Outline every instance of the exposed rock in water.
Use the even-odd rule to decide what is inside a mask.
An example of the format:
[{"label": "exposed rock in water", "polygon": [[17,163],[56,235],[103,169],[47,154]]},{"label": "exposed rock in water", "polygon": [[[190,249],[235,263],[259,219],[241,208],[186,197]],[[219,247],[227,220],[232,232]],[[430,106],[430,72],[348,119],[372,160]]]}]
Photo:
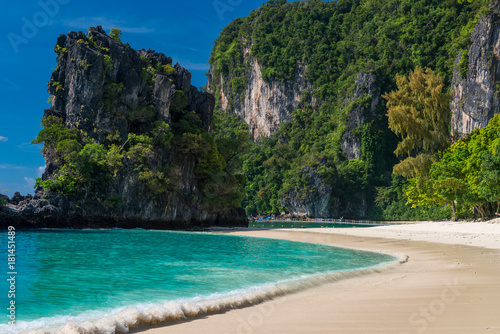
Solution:
[{"label": "exposed rock in water", "polygon": [[[58,37],[55,50],[57,54],[57,66],[48,85],[48,92],[53,96],[51,107],[45,110],[44,117],[55,116],[61,119],[66,128],[75,129],[90,142],[97,143],[106,147],[115,145],[123,151],[131,137],[150,132],[155,122],[163,122],[173,128],[172,111],[174,107],[194,113],[198,121],[191,123],[206,132],[211,130],[214,98],[211,94],[199,92],[191,83],[191,73],[178,64],[172,65],[172,58],[150,50],[136,50],[108,36],[101,27],[89,29],[88,34],[73,32]],[[134,163],[132,158],[122,159],[123,166],[109,183],[81,186],[76,195],[63,195],[54,191],[43,191],[40,187],[34,196],[24,197],[16,193],[6,206],[0,209],[0,226],[15,223],[25,227],[137,227],[162,229],[217,225],[232,226],[246,225],[244,211],[228,204],[216,206],[200,200],[212,196],[205,183],[209,176],[200,177],[195,154],[180,153],[173,148],[156,149],[153,155],[145,145],[139,158],[145,164]],[[53,179],[61,172],[62,165],[59,150],[46,146],[44,153],[47,167],[42,177],[43,181]],[[140,175],[144,164],[149,166],[147,172],[156,173],[158,180],[168,184],[168,191],[155,193],[154,184],[148,184],[148,174]],[[158,137],[152,137],[153,146]]]},{"label": "exposed rock in water", "polygon": [[[500,4],[498,0],[493,7],[491,13],[479,21],[471,36],[472,44],[469,49],[468,54],[460,55],[456,59],[452,85],[452,100],[451,104],[452,114],[451,130],[454,141],[460,139],[477,128],[485,127],[493,116],[500,111],[500,102],[499,98],[500,90],[499,84],[500,80],[500,18],[499,14]],[[463,57],[468,57],[468,66],[464,67],[467,62]]]}]

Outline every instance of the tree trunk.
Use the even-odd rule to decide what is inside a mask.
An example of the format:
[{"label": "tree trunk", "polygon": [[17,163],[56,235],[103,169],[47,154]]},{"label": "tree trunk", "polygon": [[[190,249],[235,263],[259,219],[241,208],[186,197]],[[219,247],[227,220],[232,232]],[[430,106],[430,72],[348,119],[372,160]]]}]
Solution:
[{"label": "tree trunk", "polygon": [[453,201],[451,202],[452,206],[453,216],[453,221],[456,221],[457,219],[456,209],[455,205],[455,201]]},{"label": "tree trunk", "polygon": [[478,205],[473,207],[478,211],[476,212],[479,212],[483,220],[485,218],[485,214],[484,209],[482,206],[483,205]]}]

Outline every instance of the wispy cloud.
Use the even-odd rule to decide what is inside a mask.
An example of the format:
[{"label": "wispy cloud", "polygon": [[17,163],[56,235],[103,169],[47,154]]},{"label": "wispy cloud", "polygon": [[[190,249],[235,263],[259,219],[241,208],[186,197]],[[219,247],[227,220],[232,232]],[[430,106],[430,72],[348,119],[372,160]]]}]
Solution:
[{"label": "wispy cloud", "polygon": [[41,177],[44,172],[45,172],[46,166],[40,166],[39,168],[38,166],[37,175],[39,177]]},{"label": "wispy cloud", "polygon": [[174,44],[169,41],[170,42],[163,43],[165,42],[160,42],[160,45],[164,46],[166,50],[167,49],[179,49],[186,50],[194,52],[200,52],[200,49],[199,49],[189,46],[177,44]]},{"label": "wispy cloud", "polygon": [[0,136],[0,142],[7,142],[8,140],[8,138],[3,136]]},{"label": "wispy cloud", "polygon": [[24,152],[35,153],[40,153],[41,149],[43,148],[43,144],[21,143],[23,144],[21,144],[15,146]]},{"label": "wispy cloud", "polygon": [[0,169],[18,170],[21,170],[26,168],[27,167],[13,165],[11,164],[0,164]]},{"label": "wispy cloud", "polygon": [[177,60],[181,66],[190,71],[208,71],[209,69],[209,65],[206,63],[196,63],[192,62],[189,60],[184,60],[181,59]]},{"label": "wispy cloud", "polygon": [[119,20],[109,19],[105,17],[81,17],[76,19],[68,20],[64,20],[63,24],[69,27],[81,29],[86,29],[90,27],[94,27],[100,25],[106,30],[113,28],[119,28],[122,32],[135,33],[141,34],[142,33],[149,33],[154,32],[154,29],[147,27],[143,26],[137,27],[132,27],[124,25],[125,21]]},{"label": "wispy cloud", "polygon": [[21,87],[17,84],[12,81],[9,78],[5,77],[0,78],[15,90],[20,91],[21,89]]}]

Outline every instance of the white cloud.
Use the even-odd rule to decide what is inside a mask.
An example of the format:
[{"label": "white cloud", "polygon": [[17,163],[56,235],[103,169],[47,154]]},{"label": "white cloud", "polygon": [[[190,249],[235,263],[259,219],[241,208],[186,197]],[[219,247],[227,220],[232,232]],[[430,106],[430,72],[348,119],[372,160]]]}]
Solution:
[{"label": "white cloud", "polygon": [[0,142],[7,142],[8,140],[8,138],[3,136],[0,136]]},{"label": "white cloud", "polygon": [[24,179],[26,183],[26,185],[30,187],[34,187],[36,181],[35,180],[35,179],[27,177],[24,177]]},{"label": "white cloud", "polygon": [[41,177],[44,172],[46,168],[46,166],[40,166],[39,168],[38,166],[38,171],[37,176],[40,177]]},{"label": "white cloud", "polygon": [[154,29],[147,27],[128,27],[123,25],[125,21],[121,20],[116,20],[110,19],[103,17],[82,17],[71,20],[66,20],[62,23],[67,26],[84,30],[88,29],[90,27],[94,27],[99,25],[103,27],[103,29],[108,30],[112,28],[119,28],[122,32],[135,33],[149,33],[154,32]]}]

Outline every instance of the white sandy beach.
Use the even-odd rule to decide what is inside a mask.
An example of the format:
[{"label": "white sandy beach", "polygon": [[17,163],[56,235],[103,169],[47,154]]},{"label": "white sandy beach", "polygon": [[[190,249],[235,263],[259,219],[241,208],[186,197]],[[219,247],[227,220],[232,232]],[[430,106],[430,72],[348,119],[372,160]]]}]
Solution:
[{"label": "white sandy beach", "polygon": [[302,231],[316,233],[330,233],[354,236],[377,238],[382,238],[413,241],[424,241],[436,243],[463,245],[481,247],[495,249],[500,249],[500,218],[486,222],[422,222],[414,224],[385,226],[381,226],[370,228],[347,228],[325,229],[296,229],[296,231]]},{"label": "white sandy beach", "polygon": [[319,286],[300,292],[284,296],[253,306],[158,327],[136,329],[133,333],[161,334],[174,333],[385,333],[407,334],[412,333],[500,333],[500,219],[487,222],[430,222],[406,225],[365,228],[250,230],[227,232],[232,234],[293,240],[390,253],[408,260],[382,271]]}]

